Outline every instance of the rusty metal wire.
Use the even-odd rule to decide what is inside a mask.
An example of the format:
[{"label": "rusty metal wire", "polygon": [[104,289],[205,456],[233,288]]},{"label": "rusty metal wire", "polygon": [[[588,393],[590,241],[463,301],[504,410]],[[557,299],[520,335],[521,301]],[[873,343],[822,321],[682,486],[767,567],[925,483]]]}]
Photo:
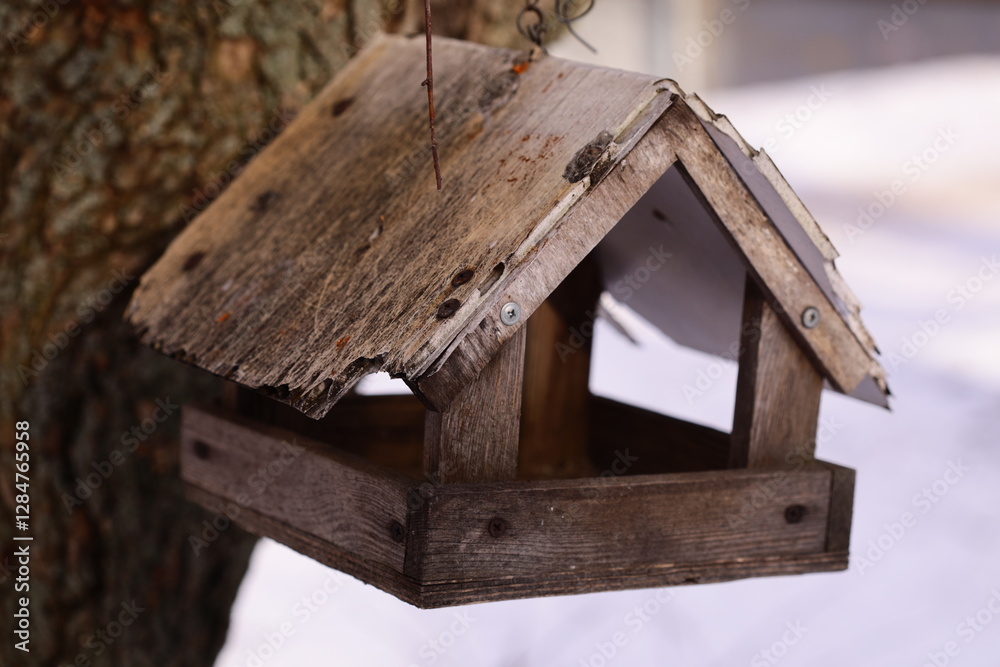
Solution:
[{"label": "rusty metal wire", "polygon": [[543,47],[544,36],[548,29],[548,24],[544,13],[538,6],[538,0],[526,0],[525,6],[522,8],[517,17],[517,27],[521,35],[530,41],[538,47]]},{"label": "rusty metal wire", "polygon": [[[521,35],[539,48],[543,47],[545,36],[549,29],[549,23],[544,11],[538,5],[539,0],[526,0],[525,5],[517,15],[517,28]],[[589,50],[596,53],[596,49],[582,38],[574,29],[572,24],[586,15],[593,9],[596,0],[555,0],[554,19],[565,26],[570,34]]]},{"label": "rusty metal wire", "polygon": [[[597,53],[597,50],[580,36],[574,29],[572,23],[586,16],[593,8],[596,0],[586,0],[582,4],[576,0],[556,0],[555,5],[555,14],[558,21],[567,27],[568,32],[584,46],[593,53]],[[577,6],[581,4],[584,6],[581,10]]]}]

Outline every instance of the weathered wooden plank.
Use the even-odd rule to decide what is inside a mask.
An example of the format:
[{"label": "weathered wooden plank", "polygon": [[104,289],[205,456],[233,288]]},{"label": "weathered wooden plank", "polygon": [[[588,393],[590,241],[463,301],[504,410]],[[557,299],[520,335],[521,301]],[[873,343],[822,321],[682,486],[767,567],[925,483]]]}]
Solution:
[{"label": "weathered wooden plank", "polygon": [[[767,493],[774,472],[756,471],[717,471],[702,473],[479,485],[451,485],[439,487],[409,521],[418,553],[408,554],[406,574],[426,584],[471,580],[501,581],[510,577],[608,573],[681,564],[687,565],[748,558],[821,553],[826,545],[831,473],[824,470],[804,470],[785,474],[780,496]],[[804,509],[790,522],[786,509],[797,505]]]},{"label": "weathered wooden plank", "polygon": [[734,468],[779,467],[813,459],[823,380],[754,282],[747,279],[745,298],[730,464]]},{"label": "weathered wooden plank", "polygon": [[590,457],[600,474],[658,474],[727,469],[729,460],[730,435],[713,429],[598,396],[592,396],[589,402],[590,424]]},{"label": "weathered wooden plank", "polygon": [[[251,507],[244,507],[234,522],[243,529],[256,535],[272,539],[327,566],[348,574],[416,606],[424,606],[420,584],[399,573],[397,568],[364,557],[353,551],[343,549],[335,543],[304,530],[295,523],[288,523]],[[192,484],[185,484],[185,496],[211,512],[225,514],[232,506],[232,499],[218,495]]]},{"label": "weathered wooden plank", "polygon": [[[757,282],[771,296],[782,319],[834,387],[848,394],[872,371],[874,362],[837,310],[809,275],[807,270],[782,238],[759,204],[748,192],[733,167],[720,152],[700,120],[686,104],[674,104],[665,114],[667,131],[673,138],[678,158],[692,185],[707,202],[721,228],[730,236],[747,261],[749,270]],[[801,321],[802,313],[809,307],[817,308],[820,316],[818,326],[806,328]]]},{"label": "weathered wooden plank", "polygon": [[[525,54],[443,39],[435,40],[438,137],[446,190],[437,193],[427,155],[423,40],[384,36],[371,42],[176,240],[154,268],[144,276],[128,312],[146,344],[242,384],[259,389],[315,417],[321,416],[363,375],[380,369],[413,379],[425,373],[464,330],[482,320],[483,303],[492,304],[501,286],[493,272],[506,279],[537,253],[536,244],[558,227],[570,205],[586,189],[588,180],[572,184],[562,175],[579,150],[606,132],[626,143],[635,138],[624,133],[642,109],[667,102],[668,94],[654,77],[576,64],[549,57],[524,65]],[[442,317],[441,305],[454,299],[459,304]]]},{"label": "weathered wooden plank", "polygon": [[587,455],[590,416],[589,407],[590,397],[589,384],[591,347],[601,288],[597,265],[588,259],[581,263],[533,314],[526,327],[527,332],[518,469],[522,478],[552,479],[556,478],[593,476],[597,474]]},{"label": "weathered wooden plank", "polygon": [[816,461],[815,464],[823,468],[830,470],[832,474],[829,515],[829,524],[826,551],[845,551],[849,549],[852,522],[856,472],[852,469],[823,461]]},{"label": "weathered wooden plank", "polygon": [[[693,564],[675,563],[659,566],[601,573],[578,572],[433,584],[421,586],[415,604],[423,608],[433,608],[476,603],[548,596],[724,582],[751,577],[782,576],[845,570],[848,566],[848,552],[834,552],[749,558]],[[671,591],[661,590],[649,594],[663,604],[670,603]]]},{"label": "weathered wooden plank", "polygon": [[[729,580],[734,578],[844,569],[847,552],[839,549],[845,524],[828,513],[845,509],[844,481],[831,481],[847,469],[809,465],[799,471],[731,471],[610,479],[443,485],[417,491],[415,482],[286,431],[209,408],[185,408],[182,444],[182,471],[190,498],[249,530],[277,540],[321,562],[358,577],[417,606],[430,607],[526,597]],[[788,505],[802,505],[790,523]],[[291,440],[303,450],[289,455]],[[775,479],[780,476],[780,494],[773,494]]]},{"label": "weathered wooden plank", "polygon": [[[750,147],[727,118],[717,114],[695,95],[689,93],[684,100],[699,117],[717,145],[727,157],[748,187],[780,229],[783,237],[796,252],[812,253],[804,243],[792,240],[803,231],[824,259],[822,263],[807,260],[800,254],[811,275],[821,287],[827,281],[826,289],[832,290],[830,298],[847,325],[873,360],[869,377],[875,391],[852,392],[852,396],[886,407],[888,390],[884,369],[876,362],[878,350],[874,340],[860,318],[861,304],[844,281],[833,263],[838,254],[829,239],[767,154],[762,150],[758,151]],[[790,215],[795,219],[784,224],[779,220]]]},{"label": "weathered wooden plank", "polygon": [[525,347],[525,329],[509,339],[476,380],[466,387],[444,412],[427,411],[424,445],[424,470],[427,477],[439,484],[512,480],[516,477]]},{"label": "weathered wooden plank", "polygon": [[[847,569],[848,561],[847,551],[798,555],[770,556],[691,564],[680,563],[622,571],[569,573],[456,582],[425,585],[392,569],[342,550],[335,545],[297,528],[248,508],[242,511],[235,523],[255,534],[269,537],[323,564],[358,578],[419,608],[432,608],[534,597],[721,582],[750,577],[782,576]],[[186,496],[212,512],[224,512],[229,501],[193,485],[186,485]],[[666,603],[672,595],[665,591],[658,596]]]},{"label": "weathered wooden plank", "polygon": [[399,572],[403,570],[405,539],[394,539],[393,527],[398,523],[396,538],[405,530],[408,511],[407,498],[412,482],[406,477],[380,469],[365,461],[295,434],[212,408],[186,406],[182,418],[181,471],[185,482],[226,500],[229,514],[237,521],[244,510],[251,510],[329,543],[352,556]]},{"label": "weathered wooden plank", "polygon": [[[478,314],[441,356],[443,368],[431,367],[426,375],[420,378],[414,389],[434,404],[446,405],[457,392],[477,375],[508,337],[512,335],[573,269],[582,262],[608,232],[674,161],[673,138],[668,136],[659,118],[663,113],[665,99],[660,99],[634,118],[622,133],[626,138],[637,134],[639,128],[649,128],[627,153],[624,149],[615,151],[618,166],[608,172],[572,207],[558,226],[548,226],[546,233],[533,238],[524,258],[500,282],[500,288],[479,306]],[[518,302],[522,312],[522,323],[511,328],[503,325],[500,318],[501,306],[511,301]],[[634,142],[623,140],[628,147]]]}]

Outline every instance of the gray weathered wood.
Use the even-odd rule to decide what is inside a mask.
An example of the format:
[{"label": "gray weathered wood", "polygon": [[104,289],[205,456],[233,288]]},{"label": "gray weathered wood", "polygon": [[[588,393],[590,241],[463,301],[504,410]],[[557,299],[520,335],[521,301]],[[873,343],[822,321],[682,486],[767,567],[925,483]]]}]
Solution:
[{"label": "gray weathered wood", "polygon": [[594,476],[598,471],[592,465],[587,454],[588,435],[590,429],[589,392],[590,357],[601,286],[596,264],[591,261],[583,261],[533,314],[526,327],[527,331],[521,425],[518,465],[521,476],[542,479],[565,477]]},{"label": "gray weathered wood", "polygon": [[[277,540],[419,606],[430,607],[533,596],[729,580],[735,578],[843,569],[847,564],[845,518],[850,516],[849,469],[812,463],[795,470],[739,470],[548,481],[436,485],[401,476],[292,433],[215,409],[185,408],[181,467],[191,498],[249,530]],[[281,461],[291,441],[304,449],[291,460]],[[788,506],[801,504],[800,521],[788,521]]]},{"label": "gray weathered wood", "polygon": [[[848,566],[847,551],[743,558],[732,560],[689,564],[685,563],[671,563],[652,566],[610,570],[599,574],[573,572],[535,576],[453,582],[420,586],[418,596],[412,603],[424,608],[429,608],[544,596],[589,593],[621,590],[724,582],[750,577],[781,576],[845,570]],[[669,601],[669,591],[658,594],[660,600]]]},{"label": "gray weathered wood", "polygon": [[439,484],[512,480],[516,477],[526,330],[522,329],[508,340],[476,380],[466,387],[444,412],[427,411],[424,445],[424,470],[427,477]]},{"label": "gray weathered wood", "polygon": [[[398,567],[365,557],[355,549],[345,548],[338,542],[305,529],[293,518],[291,523],[266,511],[261,507],[252,506],[242,508],[233,522],[250,533],[276,541],[327,566],[348,574],[414,605],[426,606],[422,601],[421,586],[415,581],[401,574]],[[185,484],[185,496],[211,512],[223,515],[233,507],[233,498],[215,493],[194,484]]]},{"label": "gray weathered wood", "polygon": [[[559,226],[553,226],[537,239],[530,255],[502,281],[500,289],[480,308],[483,317],[473,320],[448,351],[446,361],[440,371],[432,366],[429,377],[419,378],[416,391],[422,391],[434,402],[445,404],[468,382],[475,378],[506,338],[513,334],[514,328],[505,327],[500,321],[500,307],[513,300],[521,305],[523,322],[584,259],[607,233],[673,162],[673,145],[660,122],[655,122],[663,112],[665,98],[636,117],[623,132],[623,136],[632,137],[643,132],[623,162],[618,162],[612,173],[602,172],[603,179],[596,179],[589,190],[572,206]],[[619,159],[625,154],[620,151],[615,154]]]},{"label": "gray weathered wood", "polygon": [[[268,393],[315,417],[321,416],[362,376],[378,369],[415,379],[435,363],[464,330],[482,319],[481,309],[505,283],[493,280],[494,269],[505,278],[536,254],[539,241],[561,224],[563,214],[588,184],[568,182],[562,174],[577,152],[605,131],[617,134],[642,109],[669,96],[653,77],[580,65],[546,57],[525,67],[513,67],[525,54],[443,39],[435,40],[435,81],[440,151],[447,189],[438,194],[428,165],[422,40],[385,36],[377,39],[335,78],[178,239],[143,280],[131,304],[130,317],[148,344],[217,374]],[[460,305],[449,317],[438,317],[440,305],[455,298]],[[452,285],[462,271],[473,271],[469,281]]]},{"label": "gray weathered wood", "polygon": [[[520,326],[499,326],[499,307],[515,300],[528,317],[682,152],[685,166],[760,281],[789,314],[781,316],[836,388],[848,393],[866,381],[858,395],[874,401],[887,390],[870,341],[832,263],[832,250],[775,170],[763,170],[761,178],[741,180],[732,162],[749,160],[747,148],[726,122],[667,80],[571,63],[547,56],[526,65],[525,54],[441,39],[437,44],[440,147],[449,189],[441,196],[434,190],[425,142],[420,39],[380,38],[351,63],[176,241],[139,287],[128,314],[148,345],[264,393],[319,418],[364,375],[381,369],[407,379],[427,404],[442,411]],[[796,323],[797,313],[810,304],[821,310],[822,324],[807,332]],[[766,211],[754,198],[768,194]],[[818,258],[805,266],[796,255]]]},{"label": "gray weathered wood", "polygon": [[[252,509],[245,509],[235,521],[249,532],[270,537],[324,564],[356,577],[420,608],[431,608],[533,597],[722,582],[751,577],[780,576],[842,570],[848,567],[847,551],[838,551],[798,555],[767,556],[691,564],[677,563],[595,573],[558,573],[529,577],[510,577],[498,580],[488,579],[423,585],[414,579],[368,560],[361,559],[331,543]],[[228,500],[188,484],[187,494],[190,499],[215,512],[223,512]]]},{"label": "gray weathered wood", "polygon": [[405,476],[385,471],[363,460],[286,431],[212,408],[187,406],[183,411],[181,452],[182,476],[187,483],[227,500],[232,507],[226,515],[235,520],[245,508],[296,527],[299,531],[336,545],[343,551],[398,572],[402,572],[405,545],[392,539],[391,527],[394,521],[405,527],[408,513],[407,496],[413,482]]},{"label": "gray weathered wood", "polygon": [[797,344],[755,283],[747,279],[746,290],[730,461],[731,467],[748,467],[789,466],[813,459],[823,379]]},{"label": "gray weathered wood", "polygon": [[[713,221],[738,250],[747,268],[781,308],[779,315],[834,387],[849,394],[868,376],[884,389],[884,373],[873,358],[874,352],[863,343],[787,244],[720,150],[700,119],[678,97],[626,156],[617,152],[618,166],[591,187],[568,212],[556,232],[540,241],[536,257],[506,278],[503,289],[482,308],[483,319],[474,319],[443,357],[443,368],[431,367],[431,375],[414,383],[416,392],[424,389],[429,401],[443,405],[483,368],[509,332],[499,324],[500,305],[514,299],[530,314],[558,284],[679,158],[685,180],[698,198],[704,201]],[[809,305],[820,309],[820,326],[807,330],[800,322],[801,314]],[[636,248],[637,262],[649,253],[647,245]],[[634,123],[646,127],[646,121],[641,115]]]},{"label": "gray weathered wood", "polygon": [[815,464],[830,471],[832,475],[831,486],[829,516],[829,525],[826,548],[828,552],[841,551],[849,550],[853,513],[853,508],[856,472],[852,469],[822,461],[816,461]]},{"label": "gray weathered wood", "polygon": [[[849,394],[866,377],[877,370],[878,366],[829,299],[809,276],[808,271],[781,237],[778,231],[752,196],[747,196],[746,188],[733,167],[724,157],[699,119],[688,106],[676,104],[666,113],[668,131],[674,138],[678,157],[689,179],[708,203],[724,233],[728,234],[742,253],[754,278],[775,301],[782,319],[834,387]],[[816,307],[820,313],[820,324],[812,329],[804,328],[800,316],[807,307]]]},{"label": "gray weathered wood", "polygon": [[[765,471],[727,471],[504,484],[441,486],[410,522],[419,546],[419,559],[407,558],[407,574],[427,584],[460,580],[488,580],[556,574],[586,576],[608,571],[661,566],[676,563],[694,564],[757,557],[819,553],[825,550],[831,474],[823,470],[805,470],[788,474],[780,496],[766,494],[773,473]],[[799,523],[789,523],[784,514],[790,505],[801,505],[807,510]],[[503,531],[491,530],[499,522]]]},{"label": "gray weathered wood", "polygon": [[[796,243],[793,237],[800,235],[793,227],[796,222],[824,258],[823,267],[813,262],[806,263],[811,276],[820,284],[827,279],[832,301],[848,326],[874,361],[878,353],[877,345],[861,320],[862,305],[833,264],[838,254],[829,239],[767,154],[750,146],[726,117],[716,114],[695,93],[685,96],[685,101],[701,120],[756,198],[773,201],[775,205],[771,206],[762,201],[770,216],[780,206],[786,210],[775,213],[779,218],[791,214],[795,223],[779,226],[783,237],[799,255],[805,243]],[[884,370],[876,363],[870,370],[870,381],[874,389],[871,395],[855,392],[850,395],[887,407],[886,395],[888,391]],[[736,152],[725,148],[730,140],[735,146]],[[786,235],[785,230],[791,228],[791,233]],[[805,254],[812,252],[806,246]],[[742,153],[743,159],[733,152]]]}]

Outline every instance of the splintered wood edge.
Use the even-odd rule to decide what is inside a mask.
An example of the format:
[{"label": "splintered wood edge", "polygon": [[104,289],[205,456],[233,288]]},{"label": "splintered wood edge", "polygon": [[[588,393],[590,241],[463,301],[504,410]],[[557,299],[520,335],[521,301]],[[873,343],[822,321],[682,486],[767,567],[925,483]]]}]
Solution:
[{"label": "splintered wood edge", "polygon": [[[526,323],[527,318],[580,260],[595,246],[620,217],[617,202],[607,201],[600,205],[591,205],[606,177],[625,164],[636,146],[646,142],[655,124],[676,105],[690,109],[701,120],[734,140],[743,154],[754,162],[828,261],[826,269],[833,288],[847,307],[847,314],[834,303],[830,314],[841,319],[867,356],[865,370],[884,394],[887,390],[883,371],[875,359],[874,342],[861,323],[858,314],[860,307],[833,266],[834,248],[766,155],[750,148],[725,117],[716,114],[695,95],[686,95],[673,81],[635,75],[636,79],[648,80],[645,97],[637,96],[631,106],[623,107],[618,126],[609,129],[610,140],[600,142],[601,154],[579,174],[580,180],[572,184],[511,255],[510,265],[515,267],[483,293],[482,298],[450,327],[443,327],[419,347],[405,351],[392,369],[432,409],[444,409],[461,389],[473,381],[505,341]],[[360,357],[322,384],[290,399],[272,396],[315,418],[321,417],[362,378],[384,368],[384,355]],[[836,354],[837,350],[826,350],[823,341],[813,344],[818,333],[802,331],[793,317],[789,319],[800,339],[812,349],[816,362],[823,366],[833,386],[847,394],[860,382],[852,353],[843,361],[825,359],[826,354]],[[364,61],[375,59],[394,38],[381,37],[328,85]],[[500,324],[499,307],[511,299],[522,307],[522,319],[512,327]],[[654,167],[668,169],[676,158],[669,146]],[[149,337],[142,329],[139,336],[149,345]],[[589,207],[595,220],[580,212]],[[620,198],[621,193],[610,192],[607,199]],[[565,231],[570,221],[579,229]]]},{"label": "splintered wood edge", "polygon": [[[487,296],[503,287],[501,282],[483,289],[481,296],[466,305],[450,322],[426,327],[417,339],[394,344],[385,349],[368,349],[351,360],[338,360],[335,366],[321,371],[313,377],[322,377],[323,372],[330,373],[321,384],[312,379],[303,384],[301,373],[294,378],[279,377],[280,373],[262,373],[258,370],[244,378],[233,376],[217,362],[210,371],[266,393],[314,418],[322,417],[361,377],[379,370],[387,370],[397,377],[413,380],[423,374],[442,357],[442,350],[453,342],[461,329],[475,326],[482,318],[480,313],[469,317],[466,313],[476,313]],[[592,174],[602,173],[602,166],[615,163],[608,156],[628,147],[642,135],[642,127],[634,121],[649,107],[669,105],[670,86],[647,75],[608,70],[551,58],[535,64],[536,72],[548,60],[553,64],[546,69],[551,74],[586,70],[598,72],[600,81],[619,82],[629,94],[619,97],[598,116],[602,134],[608,131],[617,137],[606,148]],[[519,244],[503,263],[510,267],[523,257],[533,255],[536,241],[546,236],[595,178],[585,178],[575,185],[562,181],[554,168],[547,172],[559,185],[551,194],[557,204],[545,211],[547,215],[538,224],[532,219],[525,235],[518,235]],[[383,37],[375,41],[338,75],[317,99],[323,98],[327,91],[351,71],[384,57],[387,45],[394,47],[412,41],[401,37]],[[447,39],[444,45],[452,56],[470,53],[475,48],[481,53],[500,55],[516,52],[499,49],[492,50]],[[155,348],[167,346],[167,338],[155,340],[147,334],[151,319],[132,319],[143,340]],[[196,349],[187,353],[182,345],[171,343],[166,349],[176,358],[197,365],[202,356]],[[586,143],[583,137],[574,135],[573,142]],[[576,90],[574,95],[586,97],[586,91]],[[282,142],[280,137],[269,150],[273,150]],[[241,367],[234,362],[232,369]]]}]

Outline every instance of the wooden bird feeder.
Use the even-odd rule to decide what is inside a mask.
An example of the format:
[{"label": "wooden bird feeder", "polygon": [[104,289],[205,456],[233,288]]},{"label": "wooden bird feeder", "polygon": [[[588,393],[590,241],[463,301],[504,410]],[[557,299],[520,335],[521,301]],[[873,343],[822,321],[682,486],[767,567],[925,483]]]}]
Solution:
[{"label": "wooden bird feeder", "polygon": [[[344,69],[176,241],[142,280],[128,314],[146,344],[238,384],[221,405],[184,407],[181,469],[191,498],[214,512],[421,607],[843,569],[847,567],[854,471],[813,459],[822,387],[886,406],[887,386],[857,304],[833,266],[836,251],[766,155],[750,149],[728,121],[671,81],[546,57],[527,63],[525,54],[442,39],[435,40],[438,127],[445,191],[436,191],[427,146],[423,38],[380,37]],[[733,432],[729,434],[593,395],[588,390],[590,347],[586,332],[603,293],[615,297],[681,344],[740,360]],[[359,396],[351,387],[376,370],[405,380],[414,396]]]}]

